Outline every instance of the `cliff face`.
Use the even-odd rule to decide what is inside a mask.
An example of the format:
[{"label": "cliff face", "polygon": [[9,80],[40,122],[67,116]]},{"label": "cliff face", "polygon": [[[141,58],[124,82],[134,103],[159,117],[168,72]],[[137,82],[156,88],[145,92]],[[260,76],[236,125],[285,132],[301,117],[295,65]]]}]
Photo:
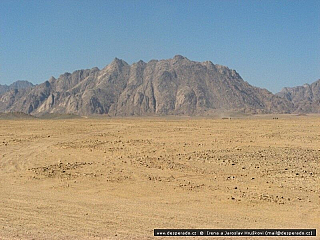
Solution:
[{"label": "cliff face", "polygon": [[276,95],[281,97],[293,103],[294,107],[293,111],[295,112],[310,113],[310,112],[315,113],[320,113],[320,79],[310,85],[308,84],[291,88],[283,88],[281,92],[277,93]]},{"label": "cliff face", "polygon": [[108,114],[112,116],[149,115],[165,115],[169,114],[180,115],[201,115],[220,110],[232,110],[248,112],[269,113],[287,113],[293,110],[293,103],[288,99],[274,95],[269,91],[252,86],[243,80],[236,71],[220,65],[216,65],[208,61],[204,62],[195,62],[177,54],[173,59],[163,60],[152,60],[147,63],[140,61],[131,65],[122,60],[116,58],[113,62],[101,70],[97,68],[76,71],[71,74],[66,72],[57,79],[52,78],[45,82],[32,88],[7,92],[0,97],[0,111],[19,111],[31,114],[40,115],[44,113],[71,113],[83,115],[96,114]]}]

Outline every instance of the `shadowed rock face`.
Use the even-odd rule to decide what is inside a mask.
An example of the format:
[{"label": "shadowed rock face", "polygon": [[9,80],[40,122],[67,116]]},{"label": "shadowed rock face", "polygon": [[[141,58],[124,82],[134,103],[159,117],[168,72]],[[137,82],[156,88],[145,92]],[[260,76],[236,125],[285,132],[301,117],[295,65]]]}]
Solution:
[{"label": "shadowed rock face", "polygon": [[290,101],[294,104],[294,108],[293,111],[296,112],[308,113],[311,112],[316,113],[320,113],[320,79],[310,85],[308,84],[291,88],[283,88],[281,92],[277,93],[276,95],[281,97]]},{"label": "shadowed rock face", "polygon": [[287,99],[274,95],[269,91],[252,86],[243,80],[237,72],[221,65],[216,65],[209,61],[203,62],[195,62],[177,54],[173,59],[163,60],[152,60],[147,63],[140,61],[131,65],[122,60],[116,58],[113,62],[101,70],[97,68],[76,71],[71,74],[66,72],[57,79],[53,78],[30,89],[18,90],[5,93],[0,97],[0,111],[19,111],[31,114],[40,115],[46,113],[70,113],[83,115],[96,114],[108,114],[112,116],[151,115],[201,115],[208,114],[223,110],[232,110],[257,113],[289,113],[293,108],[293,104]]}]

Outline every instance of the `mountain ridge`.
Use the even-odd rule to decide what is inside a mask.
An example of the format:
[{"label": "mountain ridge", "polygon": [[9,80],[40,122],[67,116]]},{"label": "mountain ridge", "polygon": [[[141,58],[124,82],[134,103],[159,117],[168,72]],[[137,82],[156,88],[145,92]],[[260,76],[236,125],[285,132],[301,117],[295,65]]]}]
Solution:
[{"label": "mountain ridge", "polygon": [[57,79],[53,77],[43,83],[30,88],[10,91],[0,96],[0,112],[17,111],[35,115],[40,115],[48,113],[77,114],[81,115],[100,114],[107,114],[111,116],[120,116],[171,115],[209,115],[218,111],[238,111],[246,113],[289,113],[294,111],[294,105],[291,100],[280,95],[275,95],[265,89],[255,87],[244,81],[236,71],[222,65],[214,64],[210,61],[197,62],[180,55],[177,55],[170,59],[158,60],[151,60],[147,63],[141,60],[130,65],[123,60],[116,58],[108,65],[101,69],[96,68],[77,70],[72,73],[61,74]]},{"label": "mountain ridge", "polygon": [[318,79],[318,80],[310,84],[305,84],[301,86],[291,87],[286,87],[284,88],[278,93],[276,95],[281,97],[290,101],[294,104],[294,112],[308,113],[309,112],[316,113],[320,113],[320,79]]}]

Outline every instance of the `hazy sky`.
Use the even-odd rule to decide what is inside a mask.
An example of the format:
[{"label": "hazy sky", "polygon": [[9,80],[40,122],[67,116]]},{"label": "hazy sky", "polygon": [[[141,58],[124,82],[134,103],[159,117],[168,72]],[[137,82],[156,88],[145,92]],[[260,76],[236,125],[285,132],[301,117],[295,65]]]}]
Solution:
[{"label": "hazy sky", "polygon": [[142,1],[134,0],[86,0],[35,0],[0,0],[0,84],[9,84],[17,80],[28,80],[34,83],[41,83],[53,76],[57,77],[65,72],[72,72],[78,69],[97,67],[102,68],[107,65],[117,56],[130,64],[142,60],[146,62],[152,59],[167,59],[179,54],[195,61],[204,61],[209,60],[236,70],[244,80],[255,86],[266,88],[273,92],[280,91],[282,87],[300,85],[313,82],[320,78],[320,1],[303,0],[299,1],[291,0],[274,1],[270,0],[249,1],[241,0],[168,0],[146,0]]}]

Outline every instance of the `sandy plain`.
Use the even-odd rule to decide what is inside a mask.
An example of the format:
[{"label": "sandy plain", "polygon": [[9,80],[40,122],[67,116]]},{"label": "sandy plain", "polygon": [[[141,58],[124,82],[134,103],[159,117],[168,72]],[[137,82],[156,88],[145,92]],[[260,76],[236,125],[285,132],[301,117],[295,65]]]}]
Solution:
[{"label": "sandy plain", "polygon": [[0,120],[0,239],[171,239],[167,237],[153,237],[153,228],[317,228],[317,236],[302,239],[318,239],[320,228],[320,115],[306,116],[281,115],[276,119],[267,115],[240,119],[178,118],[151,118],[43,120],[36,119],[22,120]]}]

